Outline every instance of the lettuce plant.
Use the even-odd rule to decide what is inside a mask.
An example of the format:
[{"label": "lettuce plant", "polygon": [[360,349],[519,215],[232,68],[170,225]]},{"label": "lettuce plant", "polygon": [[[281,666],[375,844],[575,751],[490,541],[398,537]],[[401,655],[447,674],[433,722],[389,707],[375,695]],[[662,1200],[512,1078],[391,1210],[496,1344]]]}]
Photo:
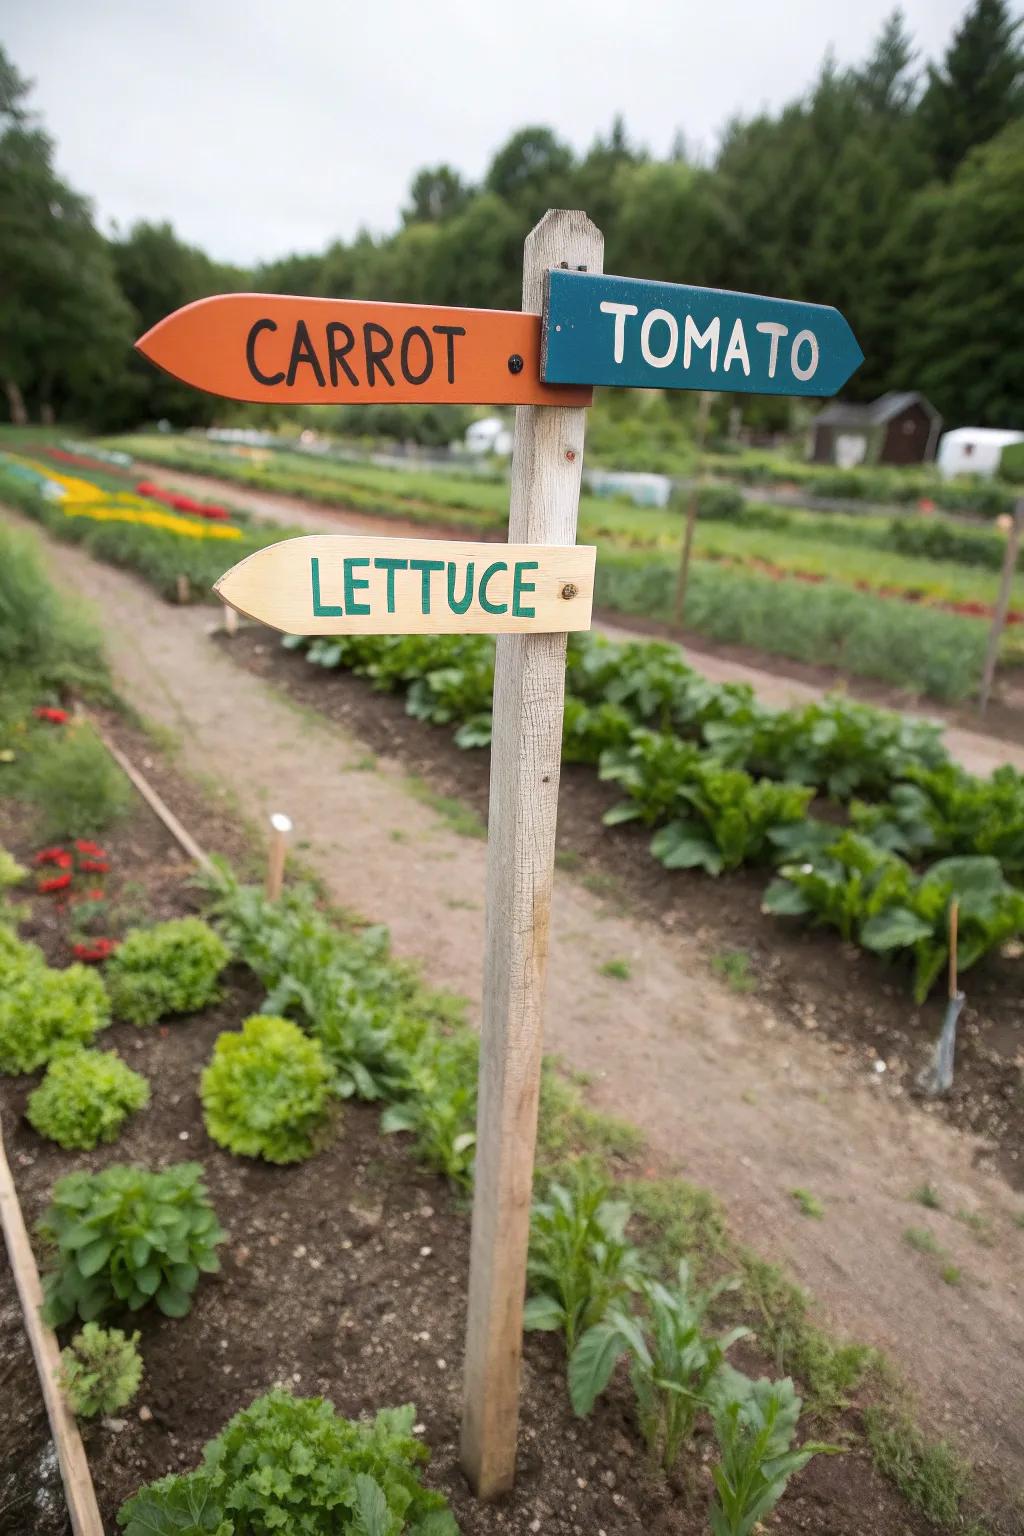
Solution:
[{"label": "lettuce plant", "polygon": [[68,1048],[91,1043],[97,1032],[108,1025],[110,1011],[106,990],[99,976],[78,963],[62,970],[48,968],[35,946],[21,944],[5,927],[0,930],[0,1073],[25,1073],[34,1071]]},{"label": "lettuce plant", "polygon": [[711,1385],[731,1345],[750,1332],[738,1327],[716,1339],[704,1333],[707,1310],[718,1295],[731,1286],[728,1281],[700,1294],[692,1292],[688,1263],[681,1259],[674,1287],[642,1276],[638,1283],[640,1311],[634,1312],[621,1302],[612,1305],[603,1319],[584,1332],[572,1352],[569,1364],[570,1399],[577,1414],[586,1416],[609,1383],[619,1358],[628,1356],[640,1430],[649,1450],[667,1474],[674,1468],[683,1447],[692,1437],[699,1409],[706,1404]]},{"label": "lettuce plant", "polygon": [[205,1447],[202,1465],[193,1472],[166,1477],[142,1489],[122,1506],[117,1519],[126,1536],[227,1536],[244,1531],[249,1536],[396,1536],[458,1536],[458,1527],[443,1495],[422,1485],[416,1468],[429,1457],[427,1449],[411,1433],[415,1418],[414,1406],[381,1410],[372,1421],[353,1421],[339,1416],[331,1403],[318,1398],[298,1398],[277,1389],[260,1398],[230,1420],[221,1433]]},{"label": "lettuce plant", "polygon": [[113,1142],[129,1114],[146,1106],[150,1097],[149,1085],[145,1077],[127,1066],[115,1053],[95,1050],[74,1050],[52,1060],[40,1085],[29,1098],[25,1116],[39,1133],[66,1149],[91,1149],[101,1142]]},{"label": "lettuce plant", "polygon": [[153,1024],[163,1016],[199,1012],[219,997],[218,979],[231,957],[225,945],[210,926],[197,917],[174,919],[148,928],[131,930],[108,963],[105,972],[115,1018],[142,1026]]},{"label": "lettuce plant", "polygon": [[215,1272],[220,1268],[216,1249],[225,1236],[208,1199],[199,1163],[183,1163],[155,1172],[133,1166],[113,1165],[96,1174],[75,1172],[55,1184],[51,1204],[40,1225],[40,1233],[51,1249],[51,1264],[44,1280],[44,1317],[51,1326],[57,1327],[77,1315],[86,1322],[124,1306],[135,1312],[152,1300],[167,1317],[185,1316],[201,1272]]},{"label": "lettuce plant", "polygon": [[224,1032],[217,1039],[211,1061],[202,1074],[200,1090],[206,1128],[212,1139],[231,1152],[280,1164],[293,1163],[312,1156],[325,1135],[330,1104],[331,1071],[318,1042],[307,1037],[295,1024],[281,1017],[254,1014],[245,1021],[240,1032]]},{"label": "lettuce plant", "polygon": [[531,1215],[528,1278],[529,1297],[523,1317],[526,1330],[562,1331],[570,1356],[580,1336],[603,1320],[609,1309],[641,1281],[641,1257],[625,1235],[631,1209],[627,1202],[614,1199],[606,1183],[584,1167],[570,1186],[552,1182],[546,1199],[535,1203]]},{"label": "lettuce plant", "polygon": [[61,1351],[60,1387],[73,1414],[81,1418],[113,1414],[128,1404],[138,1391],[142,1376],[143,1364],[138,1350],[139,1332],[127,1336],[118,1329],[106,1329],[90,1321],[73,1338],[70,1346]]}]

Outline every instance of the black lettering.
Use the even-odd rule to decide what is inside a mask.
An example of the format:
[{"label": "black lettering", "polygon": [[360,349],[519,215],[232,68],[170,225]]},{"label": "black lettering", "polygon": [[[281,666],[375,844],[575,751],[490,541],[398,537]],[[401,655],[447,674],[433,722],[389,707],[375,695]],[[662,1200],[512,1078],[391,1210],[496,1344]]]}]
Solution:
[{"label": "black lettering", "polygon": [[319,387],[325,387],[325,378],[314,348],[305,321],[299,320],[296,325],[286,384],[290,387],[294,385],[298,366],[303,363],[312,367]]},{"label": "black lettering", "polygon": [[466,335],[465,327],[451,326],[433,326],[432,328],[435,334],[444,335],[447,339],[447,380],[450,385],[455,383],[455,360],[454,337]]},{"label": "black lettering", "polygon": [[[366,362],[367,385],[373,387],[375,383],[375,372],[379,369],[390,387],[396,382],[383,361],[393,352],[393,340],[389,332],[382,326],[374,322],[366,322],[363,327]],[[382,338],[384,343],[378,348],[374,348],[371,337],[374,332]]]},{"label": "black lettering", "polygon": [[[430,377],[433,367],[433,354],[431,341],[426,332],[419,326],[412,326],[404,334],[401,346],[401,370],[406,381],[413,385],[420,385]],[[409,350],[410,342],[413,337],[418,337],[423,344],[425,355],[424,369],[417,375],[412,374],[409,365]]]},{"label": "black lettering", "polygon": [[[358,385],[359,380],[355,372],[345,358],[354,346],[354,336],[350,326],[340,322],[331,322],[326,327],[326,336],[331,384],[335,387],[338,383],[338,365],[340,364],[352,385]],[[335,338],[338,333],[344,333],[345,344],[338,349]]]},{"label": "black lettering", "polygon": [[269,318],[262,318],[253,324],[248,334],[246,345],[246,357],[248,369],[255,380],[263,385],[270,387],[280,384],[285,378],[284,370],[272,375],[267,375],[261,372],[257,365],[255,355],[255,345],[258,334],[264,330],[277,331],[277,324]]}]

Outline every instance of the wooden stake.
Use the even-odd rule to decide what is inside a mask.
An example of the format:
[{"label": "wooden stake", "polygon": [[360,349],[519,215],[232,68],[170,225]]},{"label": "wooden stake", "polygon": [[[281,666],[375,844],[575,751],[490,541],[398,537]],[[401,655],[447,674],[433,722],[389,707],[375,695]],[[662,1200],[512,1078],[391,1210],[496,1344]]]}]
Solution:
[{"label": "wooden stake", "polygon": [[44,1300],[38,1272],[0,1134],[0,1216],[12,1271],[22,1308],[25,1328],[34,1358],[63,1481],[68,1512],[74,1536],[103,1536],[103,1527],[85,1452],[76,1421],[66,1405],[59,1388],[60,1352],[56,1335],[42,1322],[39,1311]]},{"label": "wooden stake", "polygon": [[[491,1498],[510,1488],[514,1482],[525,1278],[542,1050],[542,1007],[547,961],[564,696],[566,635],[501,635],[497,642],[491,758],[484,987],[461,1451],[462,1466],[480,1498]],[[585,428],[584,408],[517,407],[512,470],[509,541],[567,546],[575,544]],[[546,270],[557,266],[602,271],[603,236],[582,212],[551,210],[527,237],[524,250],[523,311],[537,313],[542,309]]]},{"label": "wooden stake", "polygon": [[268,900],[275,901],[280,897],[283,886],[283,880],[287,843],[287,839],[292,830],[292,823],[289,817],[281,813],[275,813],[270,817],[271,833],[267,873],[265,885],[265,894]]},{"label": "wooden stake", "polygon": [[696,449],[694,479],[689,500],[673,610],[673,627],[678,630],[682,628],[691,554],[698,512],[699,492],[703,477],[703,458],[706,435],[713,395],[705,390],[700,396],[695,435],[695,445]]},{"label": "wooden stake", "polygon": [[949,940],[948,994],[950,999],[954,999],[958,992],[958,960],[957,956],[958,938],[958,912],[959,906],[958,899],[954,898],[951,903],[948,923]]},{"label": "wooden stake", "polygon": [[190,603],[190,584],[189,577],[185,574],[179,574],[176,579],[176,599],[178,603],[184,605]]},{"label": "wooden stake", "polygon": [[227,604],[224,604],[223,616],[224,620],[224,632],[226,636],[233,637],[237,634],[238,628],[238,614],[236,609]]},{"label": "wooden stake", "polygon": [[1008,612],[1024,526],[1024,497],[1016,502],[1013,523],[1008,535],[1000,587],[994,612],[979,694],[979,713],[984,714],[988,703],[997,663],[1001,639]]}]

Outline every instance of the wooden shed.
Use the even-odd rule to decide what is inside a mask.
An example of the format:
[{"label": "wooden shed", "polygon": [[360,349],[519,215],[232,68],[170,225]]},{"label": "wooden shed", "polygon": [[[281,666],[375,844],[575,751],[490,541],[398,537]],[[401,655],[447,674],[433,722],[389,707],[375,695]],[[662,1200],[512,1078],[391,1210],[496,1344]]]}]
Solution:
[{"label": "wooden shed", "polygon": [[848,468],[861,464],[886,464],[903,465],[933,462],[942,425],[941,416],[922,394],[907,392],[890,392],[869,404],[856,404],[834,401],[822,410],[812,422],[809,457],[814,462]]}]

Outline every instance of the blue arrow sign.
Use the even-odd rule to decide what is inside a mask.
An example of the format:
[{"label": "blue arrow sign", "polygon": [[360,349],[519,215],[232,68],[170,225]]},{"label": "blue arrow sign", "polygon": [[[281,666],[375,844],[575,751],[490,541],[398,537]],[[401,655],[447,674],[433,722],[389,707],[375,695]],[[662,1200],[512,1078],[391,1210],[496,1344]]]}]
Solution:
[{"label": "blue arrow sign", "polygon": [[823,397],[837,393],[864,358],[844,316],[831,307],[728,291],[558,269],[549,272],[543,323],[541,371],[545,383],[684,389]]}]

